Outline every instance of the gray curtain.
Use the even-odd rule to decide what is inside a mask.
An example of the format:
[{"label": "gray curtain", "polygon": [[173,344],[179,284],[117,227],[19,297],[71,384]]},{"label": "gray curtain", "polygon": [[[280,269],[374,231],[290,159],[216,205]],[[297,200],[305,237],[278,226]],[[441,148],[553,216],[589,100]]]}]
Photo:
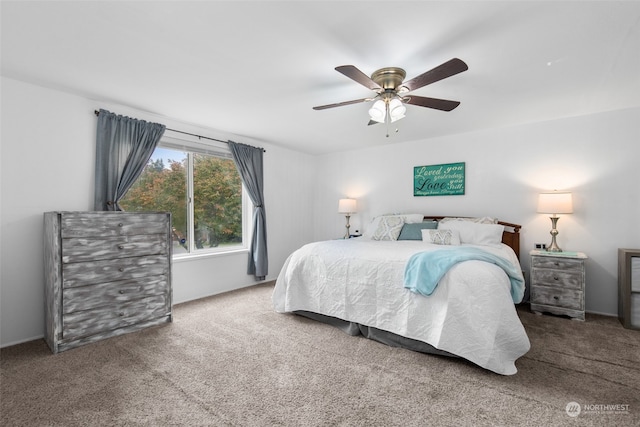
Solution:
[{"label": "gray curtain", "polygon": [[253,231],[248,262],[247,274],[252,274],[259,280],[264,280],[268,272],[267,236],[266,227],[266,217],[264,205],[263,184],[263,149],[228,141],[228,143],[233,158],[242,180],[254,205],[253,218]]},{"label": "gray curtain", "polygon": [[122,211],[118,203],[142,172],[157,145],[165,130],[164,125],[144,121],[118,115],[101,109],[98,116],[96,143],[95,192],[95,200],[94,209],[98,211]]}]

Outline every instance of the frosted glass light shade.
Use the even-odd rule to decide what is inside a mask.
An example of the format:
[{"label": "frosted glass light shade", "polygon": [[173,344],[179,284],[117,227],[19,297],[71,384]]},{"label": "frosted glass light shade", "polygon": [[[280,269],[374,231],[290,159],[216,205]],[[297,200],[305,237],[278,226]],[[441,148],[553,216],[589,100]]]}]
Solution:
[{"label": "frosted glass light shade", "polygon": [[394,122],[405,117],[406,107],[398,98],[395,98],[390,101],[389,106],[389,113],[391,121]]},{"label": "frosted glass light shade", "polygon": [[356,199],[352,199],[349,198],[345,199],[339,199],[338,213],[348,214],[355,213],[357,212],[357,208]]},{"label": "frosted glass light shade", "polygon": [[381,123],[385,121],[386,111],[386,106],[383,100],[377,100],[373,105],[369,111],[369,113],[371,120]]},{"label": "frosted glass light shade", "polygon": [[537,213],[557,214],[568,214],[573,213],[572,197],[572,193],[568,192],[553,192],[551,193],[540,193],[539,195]]}]

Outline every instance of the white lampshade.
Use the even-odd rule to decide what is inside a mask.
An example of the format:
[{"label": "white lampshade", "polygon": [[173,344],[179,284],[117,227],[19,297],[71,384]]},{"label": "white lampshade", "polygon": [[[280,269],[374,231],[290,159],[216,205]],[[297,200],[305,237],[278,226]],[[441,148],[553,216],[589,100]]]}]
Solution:
[{"label": "white lampshade", "polygon": [[551,193],[540,193],[539,195],[537,213],[557,214],[569,214],[573,212],[572,199],[572,193],[568,192],[553,192]]},{"label": "white lampshade", "polygon": [[357,212],[356,199],[352,199],[348,198],[346,199],[340,199],[339,202],[338,213],[348,214],[355,213]]},{"label": "white lampshade", "polygon": [[389,106],[389,113],[391,122],[394,122],[405,117],[406,110],[406,106],[402,103],[400,99],[395,98],[390,101]]},{"label": "white lampshade", "polygon": [[381,123],[385,122],[386,110],[386,106],[383,100],[377,100],[373,105],[369,111],[369,113],[371,120]]}]

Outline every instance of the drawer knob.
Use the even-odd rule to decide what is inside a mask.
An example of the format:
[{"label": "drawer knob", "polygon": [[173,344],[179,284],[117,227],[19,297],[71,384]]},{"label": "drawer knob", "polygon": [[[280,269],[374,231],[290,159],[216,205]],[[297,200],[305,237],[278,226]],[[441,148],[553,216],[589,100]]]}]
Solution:
[{"label": "drawer knob", "polygon": [[559,262],[554,262],[555,267],[556,266],[559,266]]},{"label": "drawer knob", "polygon": [[124,249],[124,245],[118,245],[118,249],[120,250]]},{"label": "drawer knob", "polygon": [[121,272],[124,272],[125,269],[122,267],[121,266],[118,270]]},{"label": "drawer knob", "polygon": [[559,277],[557,276],[552,277],[555,279],[553,280],[557,280],[555,281],[559,280]]},{"label": "drawer knob", "polygon": [[559,297],[557,296],[552,297],[555,299],[553,300],[559,300]]},{"label": "drawer knob", "polygon": [[118,315],[121,317],[125,316],[124,315],[124,312],[120,312]]},{"label": "drawer knob", "polygon": [[119,290],[119,294],[124,294],[125,293],[124,290]]},{"label": "drawer knob", "polygon": [[118,227],[123,227],[123,223],[118,223]]}]

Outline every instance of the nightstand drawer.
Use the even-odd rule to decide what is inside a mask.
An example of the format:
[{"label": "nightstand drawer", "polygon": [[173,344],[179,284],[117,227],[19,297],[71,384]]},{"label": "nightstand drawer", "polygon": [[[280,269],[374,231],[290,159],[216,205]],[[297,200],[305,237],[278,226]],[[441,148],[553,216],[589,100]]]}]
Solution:
[{"label": "nightstand drawer", "polygon": [[582,289],[583,279],[583,275],[581,271],[577,271],[573,272],[569,270],[564,271],[545,269],[540,269],[534,268],[532,272],[532,281],[539,285],[555,287],[568,288],[580,290]]},{"label": "nightstand drawer", "polygon": [[573,259],[556,257],[534,256],[532,259],[532,268],[554,269],[568,271],[577,271],[582,272],[583,268],[583,261],[579,259]]},{"label": "nightstand drawer", "polygon": [[578,290],[562,289],[540,286],[538,286],[531,289],[531,304],[538,304],[560,307],[577,310],[583,310],[583,292]]}]

